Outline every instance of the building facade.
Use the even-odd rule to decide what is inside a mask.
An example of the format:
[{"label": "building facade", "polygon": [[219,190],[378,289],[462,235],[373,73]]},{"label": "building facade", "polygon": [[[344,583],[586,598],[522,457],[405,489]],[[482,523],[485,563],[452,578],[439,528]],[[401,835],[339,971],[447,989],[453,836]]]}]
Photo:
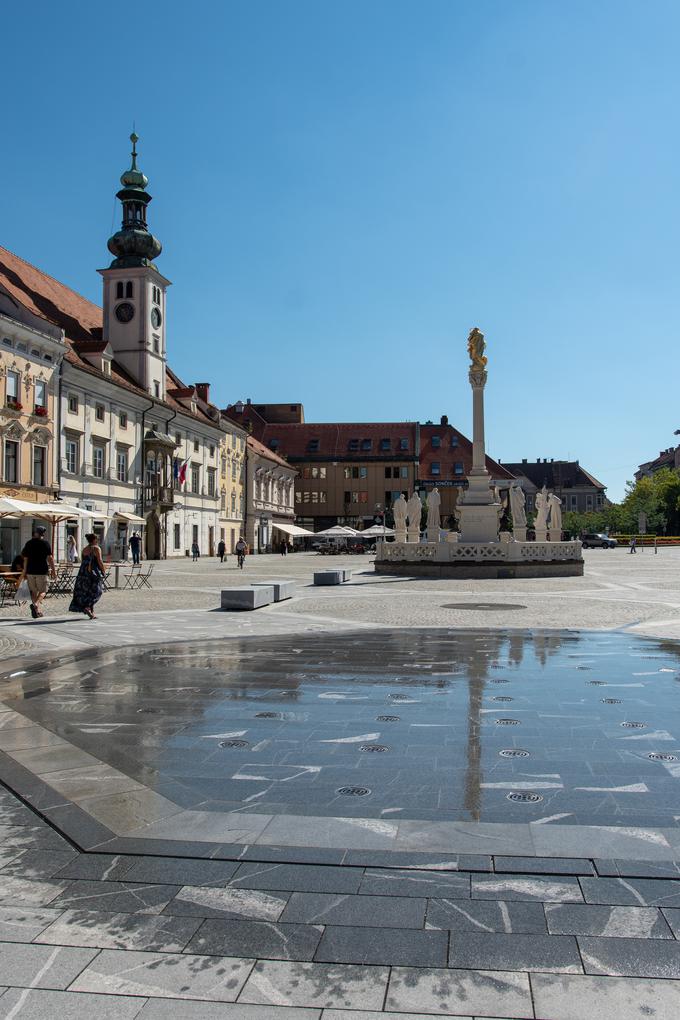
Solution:
[{"label": "building facade", "polygon": [[246,505],[245,538],[251,552],[258,553],[270,552],[284,540],[295,521],[294,482],[297,470],[250,435],[247,441],[245,496]]},{"label": "building facade", "polygon": [[600,509],[606,504],[606,487],[580,465],[578,461],[543,460],[531,461],[526,459],[519,462],[503,462],[503,466],[511,472],[519,481],[526,495],[527,512],[533,513],[535,509],[535,494],[544,487],[553,492],[561,499],[563,512],[589,513]]},{"label": "building facade", "polygon": [[636,481],[640,480],[645,477],[650,477],[662,469],[667,468],[673,470],[680,470],[680,445],[660,451],[659,456],[650,461],[640,464],[634,476]]}]

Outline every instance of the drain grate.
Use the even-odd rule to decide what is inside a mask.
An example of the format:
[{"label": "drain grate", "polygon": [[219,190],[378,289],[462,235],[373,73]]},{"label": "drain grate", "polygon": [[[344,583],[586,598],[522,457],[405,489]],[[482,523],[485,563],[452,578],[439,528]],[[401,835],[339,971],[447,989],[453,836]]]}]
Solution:
[{"label": "drain grate", "polygon": [[400,721],[400,717],[395,715],[379,715],[376,719],[376,721],[387,722],[395,722]]},{"label": "drain grate", "polygon": [[598,680],[592,680],[587,682],[588,685],[595,686],[605,686],[608,684],[604,681]]},{"label": "drain grate", "polygon": [[336,790],[337,794],[345,796],[356,796],[361,797],[369,795],[372,791],[368,788],[353,786],[343,787]]},{"label": "drain grate", "polygon": [[528,791],[520,791],[518,792],[512,792],[507,795],[507,799],[512,802],[529,803],[537,803],[543,801],[543,796],[537,793]]},{"label": "drain grate", "polygon": [[137,714],[158,714],[158,710],[153,708],[137,708]]},{"label": "drain grate", "polygon": [[410,700],[410,696],[405,694],[391,694],[387,697],[394,701],[406,701]]},{"label": "drain grate", "polygon": [[262,718],[277,719],[281,718],[280,713],[274,712],[259,712],[255,714],[255,718]]},{"label": "drain grate", "polygon": [[647,724],[643,722],[633,721],[625,721],[620,724],[623,728],[629,728],[638,729],[645,728]]},{"label": "drain grate", "polygon": [[494,696],[490,699],[495,702],[511,702],[515,699],[510,696]]},{"label": "drain grate", "polygon": [[499,756],[510,758],[524,758],[530,756],[530,752],[524,749],[516,748],[509,749],[504,749],[499,751]]},{"label": "drain grate", "polygon": [[365,745],[361,745],[359,749],[363,752],[375,752],[379,753],[388,751],[388,747],[384,745],[374,744],[369,744]]},{"label": "drain grate", "polygon": [[677,756],[668,753],[652,752],[647,755],[648,759],[653,761],[668,762],[674,762],[678,760]]},{"label": "drain grate", "polygon": [[249,742],[244,740],[234,739],[227,739],[219,742],[218,746],[222,748],[228,748],[232,749],[237,748],[246,748],[250,746]]},{"label": "drain grate", "polygon": [[622,699],[614,698],[604,698],[600,700],[602,703],[611,705],[616,704],[623,704]]},{"label": "drain grate", "polygon": [[489,682],[496,684],[505,684],[511,682],[507,679],[503,678],[491,678]]},{"label": "drain grate", "polygon": [[494,721],[496,725],[504,726],[519,725],[521,721],[516,719],[511,718],[500,718]]},{"label": "drain grate", "polygon": [[456,610],[483,611],[527,610],[527,606],[522,604],[517,604],[503,603],[499,604],[487,603],[454,603],[452,604],[442,604],[441,608],[448,608]]}]

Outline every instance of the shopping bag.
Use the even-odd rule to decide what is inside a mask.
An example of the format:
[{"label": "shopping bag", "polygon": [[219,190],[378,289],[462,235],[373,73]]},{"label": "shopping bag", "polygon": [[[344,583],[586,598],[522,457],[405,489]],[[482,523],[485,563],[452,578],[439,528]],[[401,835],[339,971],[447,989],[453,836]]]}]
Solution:
[{"label": "shopping bag", "polygon": [[15,596],[15,601],[20,602],[25,602],[31,599],[30,591],[27,580],[25,579],[20,583]]}]

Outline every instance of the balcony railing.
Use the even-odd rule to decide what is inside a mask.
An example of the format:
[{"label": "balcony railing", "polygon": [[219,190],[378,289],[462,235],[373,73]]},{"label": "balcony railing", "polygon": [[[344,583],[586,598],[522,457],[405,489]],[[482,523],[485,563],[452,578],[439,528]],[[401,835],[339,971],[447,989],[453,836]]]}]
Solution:
[{"label": "balcony railing", "polygon": [[144,490],[145,504],[147,508],[157,505],[163,510],[171,509],[174,504],[174,492],[172,486],[166,486],[155,483],[145,485]]}]

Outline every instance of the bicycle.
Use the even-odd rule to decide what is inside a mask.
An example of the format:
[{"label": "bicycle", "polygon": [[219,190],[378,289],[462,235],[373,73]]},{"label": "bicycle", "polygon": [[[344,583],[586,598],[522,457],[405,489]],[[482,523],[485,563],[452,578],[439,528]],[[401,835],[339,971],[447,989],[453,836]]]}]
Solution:
[{"label": "bicycle", "polygon": [[238,567],[242,570],[244,565],[245,559],[245,553],[239,552],[237,555]]}]

